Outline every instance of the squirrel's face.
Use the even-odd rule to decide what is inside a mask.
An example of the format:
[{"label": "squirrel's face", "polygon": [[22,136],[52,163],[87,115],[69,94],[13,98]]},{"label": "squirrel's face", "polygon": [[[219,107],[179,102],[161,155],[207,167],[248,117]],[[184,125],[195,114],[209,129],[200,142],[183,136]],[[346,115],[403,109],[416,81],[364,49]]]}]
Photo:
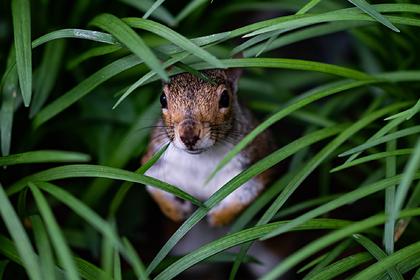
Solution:
[{"label": "squirrel's face", "polygon": [[162,117],[165,127],[166,133],[174,145],[178,148],[193,154],[200,153],[211,147],[219,142],[229,142],[227,139],[232,128],[233,116],[233,111],[237,105],[236,92],[236,77],[233,81],[229,74],[234,72],[231,70],[227,71],[219,70],[211,70],[204,72],[213,82],[208,82],[201,79],[188,73],[180,74],[171,78],[171,81],[163,86],[163,92],[160,98],[162,109]]}]

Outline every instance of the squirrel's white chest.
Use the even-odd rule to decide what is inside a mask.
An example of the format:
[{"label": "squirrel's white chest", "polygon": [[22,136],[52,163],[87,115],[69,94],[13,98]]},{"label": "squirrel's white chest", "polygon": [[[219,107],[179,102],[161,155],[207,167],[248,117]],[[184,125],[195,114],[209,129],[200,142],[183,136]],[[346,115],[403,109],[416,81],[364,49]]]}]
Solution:
[{"label": "squirrel's white chest", "polygon": [[171,144],[156,164],[151,167],[146,173],[146,175],[159,179],[175,186],[200,199],[204,200],[208,199],[211,195],[243,170],[243,164],[245,160],[239,155],[232,160],[221,170],[215,175],[213,179],[206,184],[206,181],[225,155],[227,154],[231,147],[222,145],[214,147],[212,149],[199,154],[190,154],[175,147]]}]

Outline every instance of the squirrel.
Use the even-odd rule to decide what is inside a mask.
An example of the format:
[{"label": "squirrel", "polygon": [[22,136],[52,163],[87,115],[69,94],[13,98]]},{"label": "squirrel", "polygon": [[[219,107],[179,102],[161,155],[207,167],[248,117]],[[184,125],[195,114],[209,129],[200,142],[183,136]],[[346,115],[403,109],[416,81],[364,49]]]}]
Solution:
[{"label": "squirrel", "polygon": [[[238,81],[242,73],[241,69],[235,68],[224,70],[218,69],[206,70],[202,72],[209,79],[203,79],[189,73],[183,73],[173,76],[168,83],[163,83],[163,91],[160,97],[162,116],[151,134],[151,140],[146,152],[141,161],[144,163],[150,159],[153,154],[169,143],[167,150],[161,157],[145,174],[176,186],[201,200],[205,201],[226,183],[248,167],[274,150],[272,134],[267,130],[262,133],[218,172],[214,176],[210,181],[206,182],[210,175],[225,155],[248,133],[255,127],[258,123],[249,110],[239,102],[237,97]],[[273,175],[273,169],[269,169],[245,183],[208,212],[207,219],[211,226],[222,226],[228,224],[254,200],[271,180]],[[191,203],[178,198],[169,193],[147,185],[147,190],[158,204],[162,212],[173,221],[180,222],[187,218],[191,213],[193,208]]]}]

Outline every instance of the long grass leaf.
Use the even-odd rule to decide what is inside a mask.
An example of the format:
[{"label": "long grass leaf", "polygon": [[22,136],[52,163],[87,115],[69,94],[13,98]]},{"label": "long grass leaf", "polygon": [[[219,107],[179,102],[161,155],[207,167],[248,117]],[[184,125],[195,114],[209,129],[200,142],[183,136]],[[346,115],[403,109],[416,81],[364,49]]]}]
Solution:
[{"label": "long grass leaf", "polygon": [[396,32],[400,32],[399,29],[394,26],[387,18],[382,15],[371,5],[368,2],[364,0],[348,0],[349,2],[353,4],[372,17],[387,27]]},{"label": "long grass leaf", "polygon": [[0,166],[5,166],[21,164],[43,163],[54,162],[85,162],[90,161],[90,156],[86,154],[75,152],[62,151],[46,150],[42,150],[38,151],[33,151],[1,157],[0,158]]},{"label": "long grass leaf", "polygon": [[418,126],[413,126],[409,128],[403,129],[398,131],[379,138],[374,139],[363,144],[353,148],[339,155],[341,157],[349,155],[360,152],[380,144],[382,144],[392,140],[404,137],[411,135],[420,133],[420,125]]},{"label": "long grass leaf", "polygon": [[188,39],[182,35],[163,25],[159,23],[153,21],[140,18],[124,18],[123,21],[128,25],[134,28],[138,28],[146,30],[164,38],[171,42],[175,45],[211,64],[215,68],[223,68],[225,67],[222,62],[213,55],[202,48],[201,48]]},{"label": "long grass leaf", "polygon": [[49,181],[67,178],[94,177],[108,178],[110,179],[123,180],[154,186],[171,193],[183,199],[190,201],[196,205],[201,206],[202,204],[199,200],[195,198],[174,186],[150,177],[132,172],[120,169],[104,166],[82,164],[78,165],[67,165],[44,170],[24,178],[12,185],[8,190],[8,194],[11,195],[22,190],[30,181]]},{"label": "long grass leaf", "polygon": [[140,58],[165,81],[170,80],[166,72],[162,66],[160,62],[151,50],[145,43],[141,37],[137,34],[126,24],[120,19],[110,14],[103,14],[94,18],[90,23],[91,24],[105,30],[115,37],[136,55]]},{"label": "long grass leaf", "polygon": [[2,101],[0,109],[0,125],[1,155],[5,156],[9,155],[11,147],[12,131],[14,114],[14,110],[17,103],[18,88],[17,79],[17,75],[16,68],[12,68],[6,75],[4,79],[4,83],[1,94]]},{"label": "long grass leaf", "polygon": [[[387,254],[377,245],[372,241],[364,236],[359,234],[355,234],[354,236],[353,234],[354,239],[360,244],[374,257],[379,261],[387,257]],[[387,272],[391,278],[392,279],[398,280],[402,280],[404,279],[400,272],[395,268],[397,267],[390,267],[387,271]]]},{"label": "long grass leaf", "polygon": [[14,38],[17,70],[22,97],[26,108],[30,105],[32,93],[32,60],[31,37],[31,24],[30,1],[26,0],[11,0],[12,7],[12,11]]},{"label": "long grass leaf", "polygon": [[[284,260],[268,273],[261,278],[263,280],[272,280],[277,279],[296,264],[322,249],[342,239],[355,233],[359,233],[380,224],[384,223],[386,219],[385,215],[381,214],[379,215],[375,215],[358,222],[354,222],[348,226],[339,230],[334,231],[310,243],[297,251]],[[401,212],[401,216],[416,216],[420,215],[420,209],[416,208],[408,211]],[[385,266],[381,268],[385,270]],[[363,278],[367,280],[371,278]]]},{"label": "long grass leaf", "polygon": [[[170,26],[175,26],[176,24],[175,19],[171,13],[161,5],[154,10],[154,12],[149,16],[155,18],[169,25]],[[143,12],[147,12],[150,8],[151,9],[155,2],[152,0],[144,0],[140,1],[136,0],[121,0],[121,2],[125,3]]]},{"label": "long grass leaf", "polygon": [[189,15],[195,10],[206,3],[206,2],[210,0],[193,0],[189,2],[186,7],[183,8],[175,18],[175,22],[178,23],[184,19]]},{"label": "long grass leaf", "polygon": [[143,16],[144,19],[147,19],[157,8],[163,4],[165,0],[158,0],[153,3],[153,4],[147,11]]},{"label": "long grass leaf", "polygon": [[7,196],[1,184],[0,185],[0,214],[15,244],[18,253],[26,271],[28,275],[31,280],[39,280],[43,279],[41,273],[38,261],[30,241],[27,235],[25,230],[20,221],[19,218],[14,210],[12,205]]},{"label": "long grass leaf", "polygon": [[338,276],[354,268],[371,260],[373,258],[367,253],[358,253],[353,255],[343,258],[332,264],[327,266],[323,269],[309,278],[307,279],[316,280],[326,280],[333,279]]},{"label": "long grass leaf", "polygon": [[420,242],[416,242],[403,248],[371,265],[363,270],[353,277],[354,280],[370,279],[374,279],[375,277],[391,267],[404,262],[410,257],[419,253],[420,251]]},{"label": "long grass leaf", "polygon": [[80,83],[72,89],[61,96],[41,110],[36,116],[34,120],[34,125],[39,126],[67,108],[89,93],[98,86],[116,75],[143,62],[134,55],[129,55],[113,62],[99,70]]},{"label": "long grass leaf", "polygon": [[43,56],[41,64],[36,74],[34,84],[34,90],[32,103],[30,109],[30,117],[33,117],[41,108],[44,104],[50,94],[55,82],[56,82],[61,63],[62,57],[64,52],[65,44],[63,40],[50,42],[46,47]]},{"label": "long grass leaf", "polygon": [[348,162],[345,163],[330,170],[331,173],[339,171],[362,164],[368,162],[386,158],[390,157],[401,156],[410,155],[413,151],[413,149],[400,149],[396,150],[377,153],[367,156]]},{"label": "long grass leaf", "polygon": [[61,264],[66,272],[68,279],[72,280],[76,280],[80,279],[79,275],[76,268],[71,252],[54,217],[52,210],[49,206],[47,201],[38,188],[33,182],[29,182],[29,187],[34,197],[39,210],[47,230],[50,237],[56,253],[59,259]]},{"label": "long grass leaf", "polygon": [[47,280],[56,279],[55,269],[54,258],[47,233],[45,228],[40,217],[38,216],[32,216],[31,221],[33,228],[34,233],[35,241],[39,255],[40,267],[43,275],[43,279]]}]

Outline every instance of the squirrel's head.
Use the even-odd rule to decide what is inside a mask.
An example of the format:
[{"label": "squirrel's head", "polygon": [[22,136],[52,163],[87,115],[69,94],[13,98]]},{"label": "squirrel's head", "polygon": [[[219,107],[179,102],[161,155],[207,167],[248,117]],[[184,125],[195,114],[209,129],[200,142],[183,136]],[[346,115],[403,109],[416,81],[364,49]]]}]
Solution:
[{"label": "squirrel's head", "polygon": [[234,110],[238,106],[236,94],[238,80],[240,76],[241,70],[237,69],[231,69],[227,70],[209,70],[201,72],[211,80],[206,81],[195,76],[189,73],[180,74],[172,77],[169,83],[163,84],[163,91],[160,98],[162,109],[162,118],[166,129],[166,133],[176,147],[184,150],[190,153],[199,153],[211,147],[218,142],[228,142],[229,133],[231,132],[234,118]]}]

